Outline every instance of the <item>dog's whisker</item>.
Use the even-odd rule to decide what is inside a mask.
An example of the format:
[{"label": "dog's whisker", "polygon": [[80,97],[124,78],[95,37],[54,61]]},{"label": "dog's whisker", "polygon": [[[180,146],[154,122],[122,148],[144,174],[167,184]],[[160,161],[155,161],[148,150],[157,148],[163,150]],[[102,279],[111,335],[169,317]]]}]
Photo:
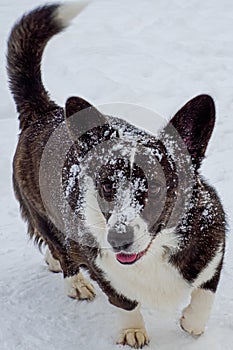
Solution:
[{"label": "dog's whisker", "polygon": [[103,228],[103,226],[99,225],[103,222],[101,221],[91,224],[86,224],[85,227],[88,228]]},{"label": "dog's whisker", "polygon": [[92,226],[87,226],[87,229],[93,229],[98,230],[96,229],[100,230],[103,230],[103,227],[102,226],[94,225],[90,225]]},{"label": "dog's whisker", "polygon": [[92,210],[99,213],[99,210],[95,208],[87,203],[86,206],[87,208],[91,208],[91,210]]}]

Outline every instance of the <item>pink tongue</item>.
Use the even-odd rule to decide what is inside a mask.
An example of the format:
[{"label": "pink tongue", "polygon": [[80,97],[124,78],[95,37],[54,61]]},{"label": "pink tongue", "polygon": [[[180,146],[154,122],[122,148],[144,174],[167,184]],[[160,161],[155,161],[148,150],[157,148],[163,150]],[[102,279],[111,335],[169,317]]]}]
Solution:
[{"label": "pink tongue", "polygon": [[129,254],[120,253],[116,254],[116,257],[119,262],[124,263],[130,263],[134,262],[137,258],[137,254]]}]

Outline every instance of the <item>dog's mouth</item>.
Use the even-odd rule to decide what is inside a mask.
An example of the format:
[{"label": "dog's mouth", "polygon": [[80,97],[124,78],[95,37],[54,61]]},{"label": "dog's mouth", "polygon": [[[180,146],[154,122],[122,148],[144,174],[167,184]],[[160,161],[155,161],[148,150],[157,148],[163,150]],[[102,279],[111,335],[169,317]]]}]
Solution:
[{"label": "dog's mouth", "polygon": [[132,254],[120,253],[116,254],[116,259],[122,264],[132,264],[134,263],[142,257],[145,253],[145,251],[142,251],[142,252],[135,254],[137,253]]},{"label": "dog's mouth", "polygon": [[126,265],[133,264],[137,261],[143,256],[145,255],[149,248],[151,244],[151,242],[150,242],[146,249],[138,253],[131,253],[133,254],[127,253],[117,253],[116,256],[117,261],[121,263],[122,264]]}]

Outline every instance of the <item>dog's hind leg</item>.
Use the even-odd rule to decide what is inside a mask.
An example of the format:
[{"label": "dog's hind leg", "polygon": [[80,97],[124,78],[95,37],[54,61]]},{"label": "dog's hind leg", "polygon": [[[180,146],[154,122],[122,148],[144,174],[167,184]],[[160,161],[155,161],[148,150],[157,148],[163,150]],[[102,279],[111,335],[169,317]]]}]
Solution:
[{"label": "dog's hind leg", "polygon": [[[95,296],[95,290],[91,283],[86,279],[80,271],[74,275],[70,276],[67,270],[68,263],[62,258],[61,262],[52,255],[51,251],[48,247],[45,256],[45,260],[48,266],[49,271],[57,273],[58,272],[64,272],[64,279],[65,291],[66,295],[72,298],[80,300],[93,300]],[[78,269],[76,266],[76,272]]]},{"label": "dog's hind leg", "polygon": [[41,235],[48,246],[48,250],[45,258],[49,266],[49,270],[57,272],[62,271],[64,276],[65,284],[65,291],[68,296],[80,300],[93,300],[95,296],[95,292],[94,288],[82,274],[79,270],[79,266],[83,264],[83,261],[79,254],[79,250],[76,244],[71,242],[69,243],[68,248],[60,244],[60,238],[61,234],[52,223],[48,224],[47,220],[38,215],[39,214],[34,213],[34,220],[36,223],[37,233]]},{"label": "dog's hind leg", "polygon": [[140,304],[138,304],[138,305],[135,309],[131,311],[127,311],[122,309],[118,309],[119,315],[119,320],[121,329],[117,342],[117,344],[128,345],[135,348],[141,348],[149,343],[149,339],[146,331],[144,321],[140,311]]},{"label": "dog's hind leg", "polygon": [[59,260],[55,259],[52,254],[49,248],[47,248],[45,255],[45,262],[47,263],[49,271],[56,273],[62,272],[62,269]]},{"label": "dog's hind leg", "polygon": [[94,298],[96,294],[95,295],[95,290],[92,284],[85,278],[81,272],[79,272],[79,273],[73,276],[67,277],[65,277],[65,291],[67,295],[68,296],[75,299],[82,300],[87,300],[92,301]]},{"label": "dog's hind leg", "polygon": [[[77,274],[68,277],[67,274],[64,276],[64,280],[65,290],[66,295],[72,298],[80,300],[93,300],[95,296],[95,292],[94,288],[82,274],[83,273],[79,272]],[[63,270],[60,263],[58,259],[54,258],[49,248],[48,247],[45,256],[45,260],[48,266],[49,271],[57,273],[63,271]],[[66,271],[66,266],[67,263],[61,262],[64,267],[64,271]]]}]

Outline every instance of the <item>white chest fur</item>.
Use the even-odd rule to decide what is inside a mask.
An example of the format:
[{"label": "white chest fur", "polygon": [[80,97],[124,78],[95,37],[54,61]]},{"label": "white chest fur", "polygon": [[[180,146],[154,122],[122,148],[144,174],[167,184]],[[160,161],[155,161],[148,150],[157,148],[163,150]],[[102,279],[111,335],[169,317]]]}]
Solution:
[{"label": "white chest fur", "polygon": [[91,205],[87,205],[85,210],[86,220],[90,228],[100,247],[105,247],[101,249],[101,254],[97,258],[96,263],[105,274],[105,277],[116,291],[132,300],[136,300],[144,305],[156,308],[169,310],[177,306],[190,292],[190,287],[175,268],[167,262],[166,256],[164,253],[164,246],[174,249],[177,248],[178,240],[177,236],[173,234],[173,229],[165,230],[156,236],[146,254],[140,259],[132,265],[123,265],[118,262],[107,241],[106,222],[96,200],[96,194],[92,180],[89,179],[88,189],[86,193],[85,203],[91,203]]},{"label": "white chest fur", "polygon": [[101,269],[105,274],[106,279],[110,281],[111,284],[117,292],[122,294],[132,300],[136,300],[146,306],[164,310],[170,310],[176,307],[182,300],[188,296],[191,288],[174,267],[168,263],[165,255],[163,251],[157,251],[153,248],[157,241],[155,240],[146,254],[142,258],[132,265],[121,265],[116,259],[114,254],[109,250],[105,250],[102,255],[98,257],[96,262]]}]

